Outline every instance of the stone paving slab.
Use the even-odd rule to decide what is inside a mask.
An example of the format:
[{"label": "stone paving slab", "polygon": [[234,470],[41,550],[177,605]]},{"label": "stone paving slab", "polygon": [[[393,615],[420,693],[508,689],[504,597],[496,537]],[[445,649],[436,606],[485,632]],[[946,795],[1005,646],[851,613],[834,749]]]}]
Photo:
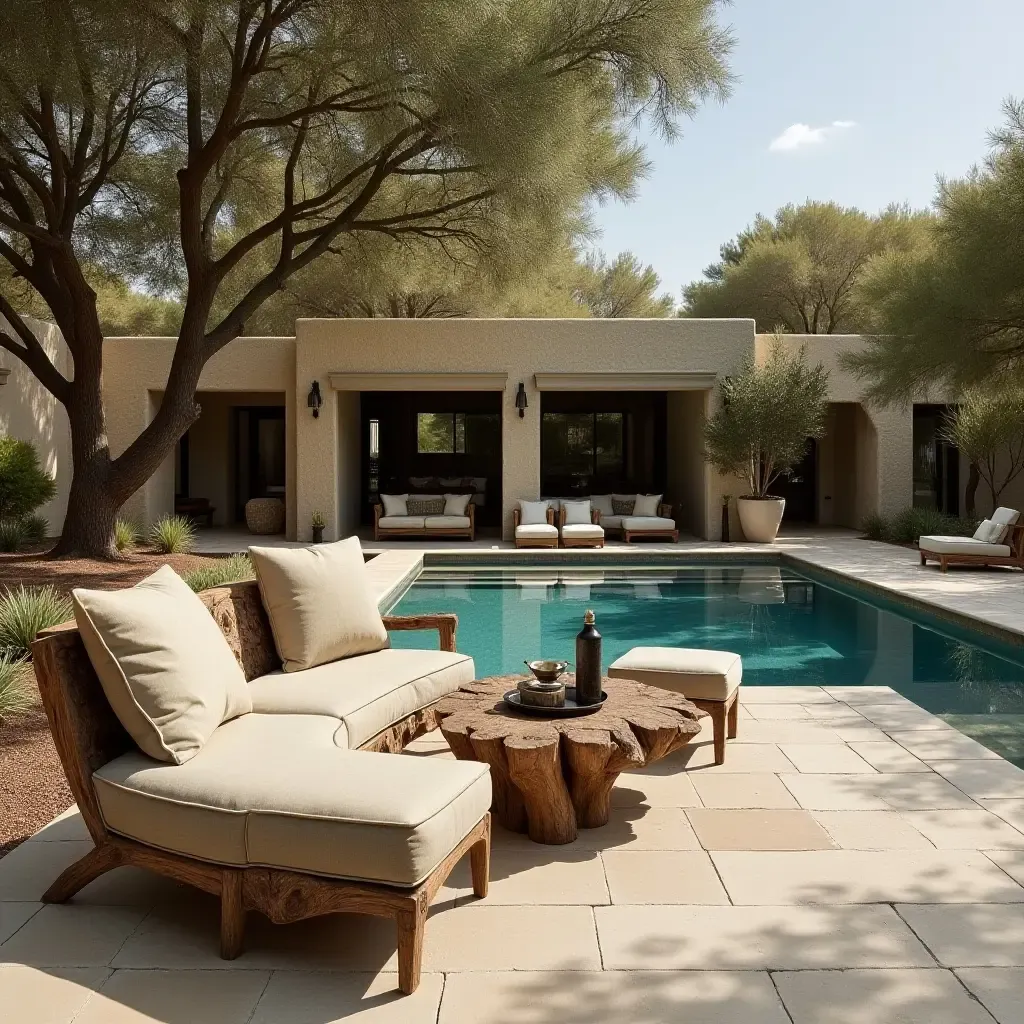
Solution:
[{"label": "stone paving slab", "polygon": [[940,964],[950,967],[985,966],[1024,967],[1024,917],[1019,906],[1007,904],[986,904],[979,902],[973,905],[898,905],[895,909],[931,951]]},{"label": "stone paving slab", "polygon": [[1024,1017],[1022,1006],[1024,999],[1024,968],[962,968],[955,972],[960,980],[981,1002],[988,1010],[999,1024],[1018,1024]]}]

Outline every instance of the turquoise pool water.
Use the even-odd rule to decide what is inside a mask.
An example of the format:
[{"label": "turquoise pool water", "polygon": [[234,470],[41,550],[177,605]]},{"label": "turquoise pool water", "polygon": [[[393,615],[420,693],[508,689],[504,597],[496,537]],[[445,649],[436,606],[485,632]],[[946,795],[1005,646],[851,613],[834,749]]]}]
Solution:
[{"label": "turquoise pool water", "polygon": [[[587,608],[594,608],[601,633],[605,666],[631,647],[645,645],[704,647],[737,651],[744,659],[744,685],[824,684],[837,685],[887,685],[1024,767],[1024,646],[1014,646],[826,581],[774,566],[727,564],[664,571],[635,568],[595,572],[564,567],[505,570],[426,570],[392,609],[399,615],[452,610],[459,615],[458,648],[474,656],[479,676],[521,671],[524,658],[574,658],[574,638]],[[423,646],[423,633],[393,634],[396,646]]]}]

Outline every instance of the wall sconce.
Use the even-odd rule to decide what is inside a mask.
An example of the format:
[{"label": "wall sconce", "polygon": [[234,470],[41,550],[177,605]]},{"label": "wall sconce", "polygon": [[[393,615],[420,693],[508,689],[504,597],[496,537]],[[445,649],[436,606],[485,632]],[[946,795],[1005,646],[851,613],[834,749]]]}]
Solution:
[{"label": "wall sconce", "polygon": [[314,418],[318,418],[320,408],[323,404],[323,400],[318,381],[314,381],[311,386],[307,399],[307,405],[312,411]]},{"label": "wall sconce", "polygon": [[518,388],[515,399],[515,405],[519,413],[520,418],[525,418],[525,411],[528,405],[524,382],[520,382]]}]

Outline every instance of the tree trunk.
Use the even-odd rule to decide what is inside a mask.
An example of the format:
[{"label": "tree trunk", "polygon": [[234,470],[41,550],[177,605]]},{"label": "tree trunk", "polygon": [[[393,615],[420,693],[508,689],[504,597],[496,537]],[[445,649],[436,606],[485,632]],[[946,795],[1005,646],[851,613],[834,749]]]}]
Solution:
[{"label": "tree trunk", "polygon": [[980,481],[980,472],[977,462],[973,461],[969,465],[969,475],[965,490],[965,510],[968,518],[974,518],[976,515],[976,496]]}]

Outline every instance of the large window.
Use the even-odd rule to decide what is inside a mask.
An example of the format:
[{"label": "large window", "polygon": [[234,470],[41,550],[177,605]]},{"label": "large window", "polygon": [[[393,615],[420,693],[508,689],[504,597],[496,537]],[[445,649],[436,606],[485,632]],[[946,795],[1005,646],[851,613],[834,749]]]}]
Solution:
[{"label": "large window", "polygon": [[459,412],[418,412],[417,417],[417,453],[422,454],[464,454],[466,450],[466,414]]},{"label": "large window", "polygon": [[545,476],[561,482],[561,486],[586,488],[601,480],[617,480],[623,476],[624,452],[624,415],[620,412],[543,412],[542,417],[542,458]]}]

